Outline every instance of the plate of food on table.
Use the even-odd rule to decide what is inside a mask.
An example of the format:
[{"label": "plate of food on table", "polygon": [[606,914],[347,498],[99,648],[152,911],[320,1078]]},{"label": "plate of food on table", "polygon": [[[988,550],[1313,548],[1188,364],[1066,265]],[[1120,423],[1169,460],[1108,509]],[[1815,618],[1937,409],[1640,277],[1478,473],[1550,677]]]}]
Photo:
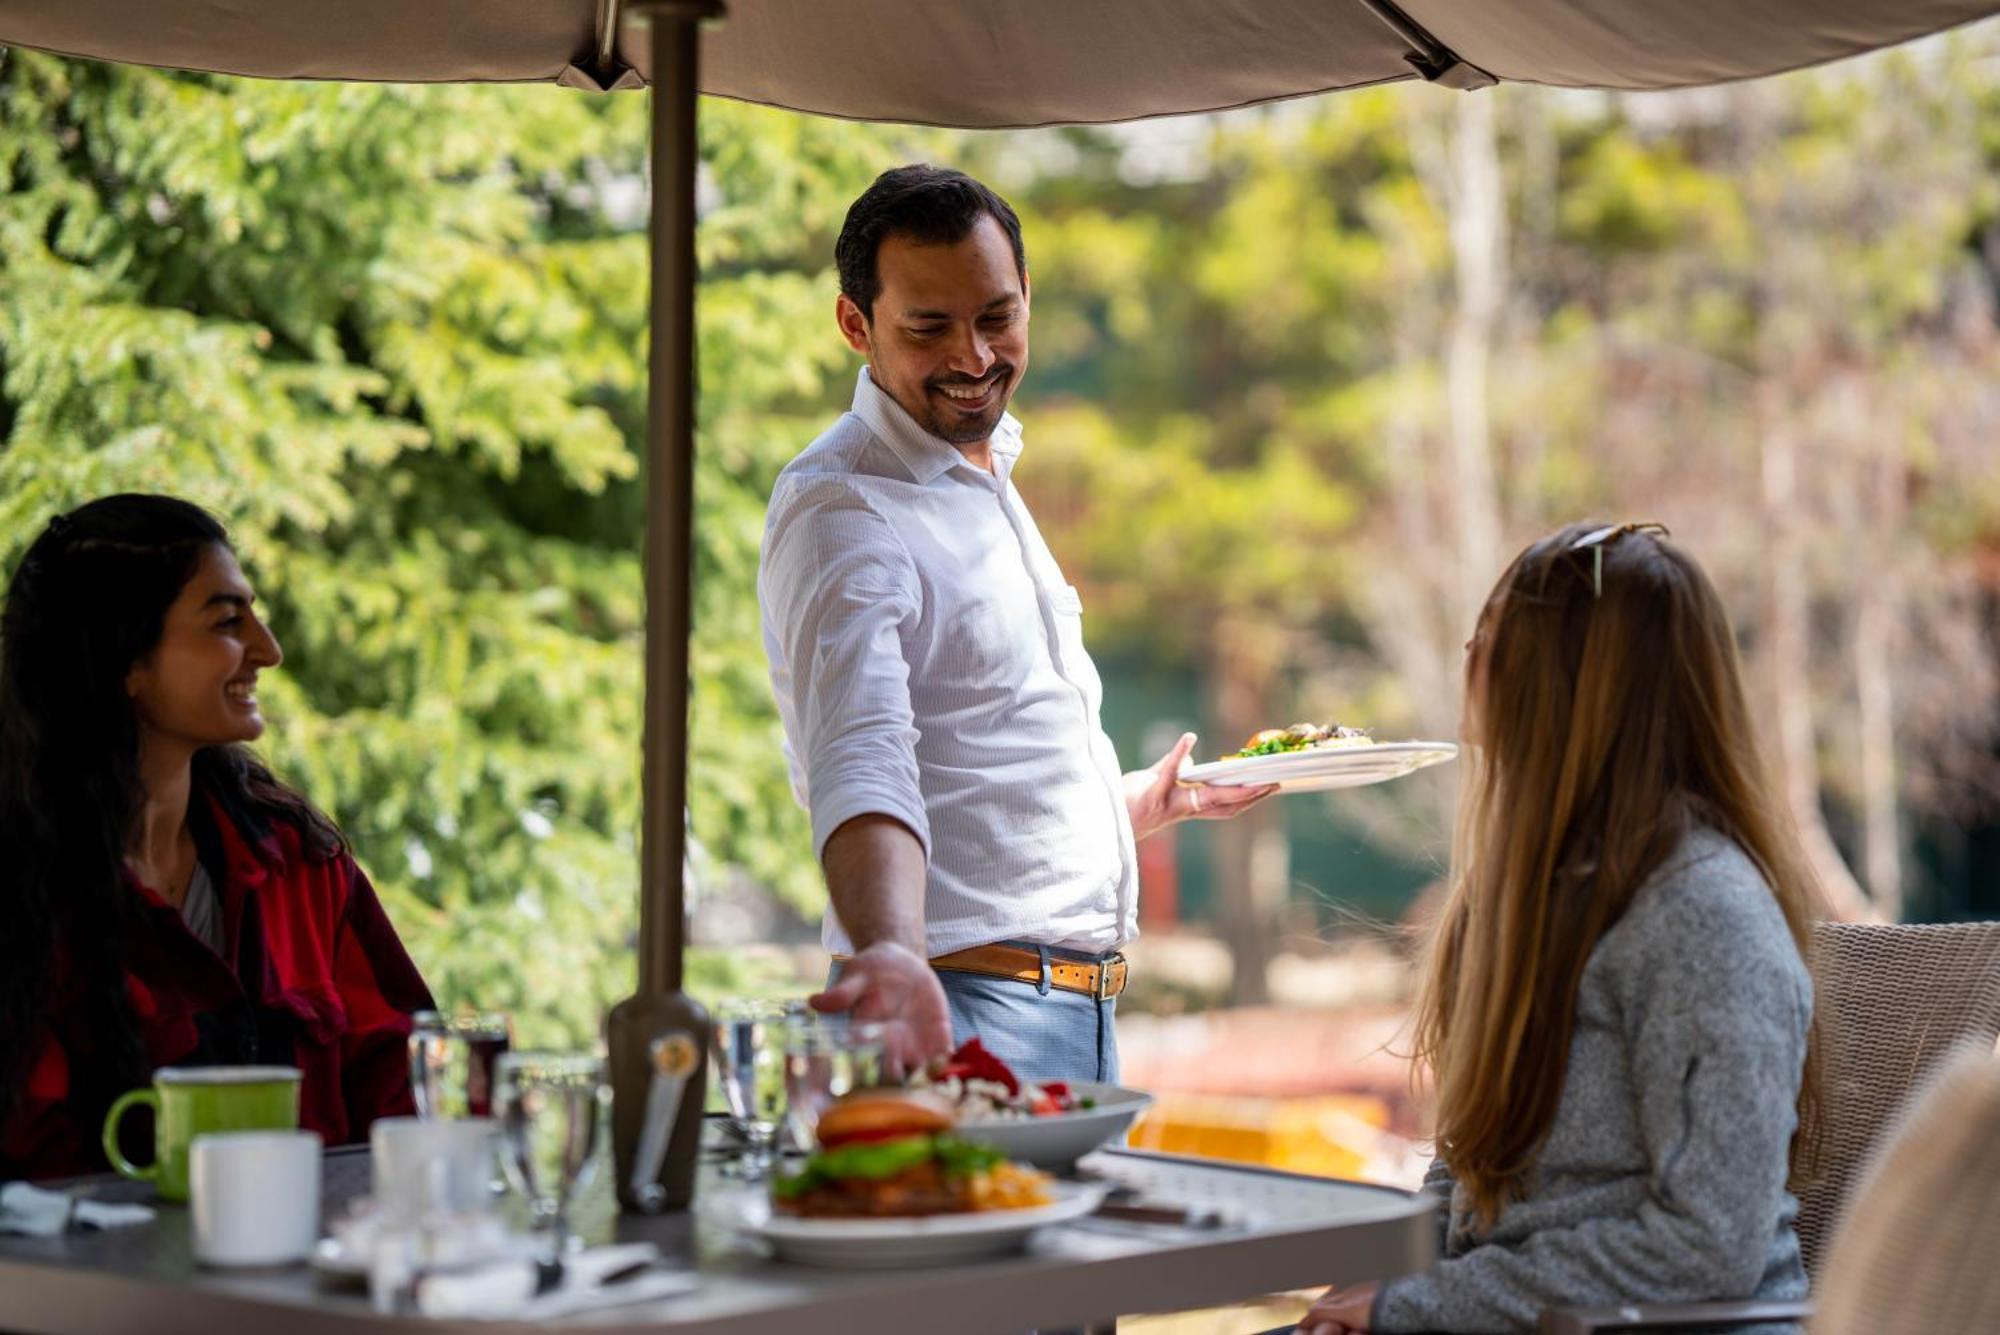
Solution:
[{"label": "plate of food on table", "polygon": [[1364,729],[1337,724],[1298,723],[1287,728],[1266,729],[1253,734],[1237,751],[1213,761],[1184,767],[1178,777],[1181,784],[1232,787],[1274,785],[1286,792],[1305,792],[1370,785],[1396,779],[1422,768],[1454,759],[1459,751],[1455,743],[1436,741],[1378,741]]},{"label": "plate of food on table", "polygon": [[1020,1249],[1036,1229],[1086,1216],[1103,1203],[1108,1183],[1061,1181],[1037,1168],[1011,1160],[1004,1150],[958,1135],[954,1108],[942,1095],[928,1090],[883,1088],[854,1092],[828,1106],[818,1118],[815,1149],[802,1163],[773,1177],[768,1193],[738,1198],[729,1226],[766,1241],[781,1260],[810,1265],[850,1268],[893,1268],[950,1263]]},{"label": "plate of food on table", "polygon": [[910,1086],[939,1096],[953,1109],[959,1136],[999,1149],[1011,1157],[1044,1168],[1065,1169],[1085,1154],[1123,1137],[1135,1119],[1154,1101],[1150,1094],[1106,1083],[1050,1081],[1037,1083],[1020,1078],[974,1036],[947,1057],[924,1068],[911,1077]]}]

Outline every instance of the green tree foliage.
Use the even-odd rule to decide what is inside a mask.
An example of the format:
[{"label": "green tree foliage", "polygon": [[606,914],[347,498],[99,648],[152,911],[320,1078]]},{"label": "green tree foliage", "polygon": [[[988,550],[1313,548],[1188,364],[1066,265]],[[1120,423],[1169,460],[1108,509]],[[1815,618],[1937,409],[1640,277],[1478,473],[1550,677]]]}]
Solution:
[{"label": "green tree foliage", "polygon": [[[642,613],[638,576],[647,292],[644,98],[594,98],[555,88],[413,88],[267,83],[94,65],[11,50],[0,55],[0,565],[11,561],[49,514],[116,489],[168,490],[208,505],[230,522],[289,659],[265,691],[274,725],[263,746],[280,771],[340,820],[439,994],[517,1010],[527,1039],[580,1041],[631,982]],[[752,580],[769,481],[847,392],[848,361],[829,334],[831,239],[847,202],[897,148],[891,133],[717,104],[704,114],[698,578],[691,817],[702,878],[744,872],[809,908],[819,893],[804,825],[788,794],[757,634]],[[728,961],[708,960],[697,973],[720,985]]]}]

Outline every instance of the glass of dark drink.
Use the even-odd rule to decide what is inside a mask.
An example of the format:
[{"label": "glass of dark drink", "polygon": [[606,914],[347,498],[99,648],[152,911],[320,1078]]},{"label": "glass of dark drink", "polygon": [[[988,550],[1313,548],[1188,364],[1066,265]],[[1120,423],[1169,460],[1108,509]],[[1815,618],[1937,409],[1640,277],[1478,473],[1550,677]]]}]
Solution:
[{"label": "glass of dark drink", "polygon": [[426,1011],[415,1013],[409,1045],[412,1090],[418,1115],[427,1119],[493,1116],[496,1061],[511,1048],[511,1022],[505,1013],[464,1010],[452,1012]]}]

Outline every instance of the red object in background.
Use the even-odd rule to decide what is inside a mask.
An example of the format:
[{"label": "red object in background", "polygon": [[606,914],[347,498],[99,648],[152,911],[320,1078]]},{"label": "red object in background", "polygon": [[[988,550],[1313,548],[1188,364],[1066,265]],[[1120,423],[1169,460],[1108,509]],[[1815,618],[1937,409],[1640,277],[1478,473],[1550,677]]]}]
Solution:
[{"label": "red object in background", "polygon": [[1169,829],[1137,845],[1138,868],[1141,885],[1139,911],[1141,931],[1170,931],[1180,923],[1178,896],[1178,829]]}]

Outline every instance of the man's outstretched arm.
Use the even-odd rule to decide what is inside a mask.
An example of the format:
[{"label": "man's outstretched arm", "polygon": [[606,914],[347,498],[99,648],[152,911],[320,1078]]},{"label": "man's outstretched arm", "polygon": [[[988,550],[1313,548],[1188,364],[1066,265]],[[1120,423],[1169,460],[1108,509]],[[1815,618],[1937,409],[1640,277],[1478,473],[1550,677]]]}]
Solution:
[{"label": "man's outstretched arm", "polygon": [[909,1067],[950,1049],[952,1039],[950,1017],[942,987],[927,961],[924,916],[926,864],[922,842],[902,821],[886,814],[868,813],[846,820],[825,842],[822,859],[833,908],[856,950],[837,983],[809,1000],[818,1011],[851,1011],[857,1020],[896,1022],[891,1029],[891,1057]]}]

